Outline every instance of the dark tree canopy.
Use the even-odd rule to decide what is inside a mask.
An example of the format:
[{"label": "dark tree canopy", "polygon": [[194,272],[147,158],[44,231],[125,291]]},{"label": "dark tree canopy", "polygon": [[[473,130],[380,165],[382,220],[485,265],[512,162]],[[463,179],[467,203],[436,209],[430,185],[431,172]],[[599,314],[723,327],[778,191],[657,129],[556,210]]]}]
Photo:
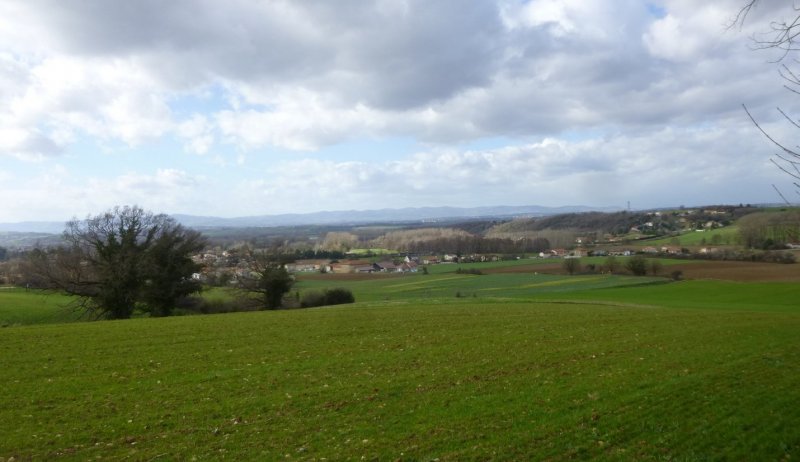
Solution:
[{"label": "dark tree canopy", "polygon": [[295,281],[285,268],[285,262],[278,254],[262,253],[253,256],[252,266],[249,274],[242,276],[239,281],[239,288],[257,298],[262,309],[275,309],[281,307],[284,295],[289,292]]},{"label": "dark tree canopy", "polygon": [[173,222],[163,227],[149,249],[144,260],[145,273],[146,277],[142,291],[142,300],[152,315],[159,316],[166,316],[170,314],[177,300],[192,293],[199,292],[201,288],[200,282],[191,278],[192,274],[198,271],[198,265],[192,261],[191,255],[203,249],[205,245],[205,241],[201,234],[192,230],[188,230]]},{"label": "dark tree canopy", "polygon": [[200,289],[199,283],[192,280],[191,275],[199,269],[191,260],[191,254],[204,249],[205,241],[199,233],[185,228],[166,215],[147,212],[140,207],[118,207],[96,216],[68,222],[63,235],[67,245],[47,251],[41,250],[32,253],[31,260],[34,271],[47,287],[63,291],[80,297],[82,307],[96,316],[114,319],[128,319],[137,307],[158,316],[169,315],[178,299]]},{"label": "dark tree canopy", "polygon": [[634,275],[639,276],[645,276],[647,273],[647,261],[644,256],[638,255],[629,258],[625,265],[626,269]]}]

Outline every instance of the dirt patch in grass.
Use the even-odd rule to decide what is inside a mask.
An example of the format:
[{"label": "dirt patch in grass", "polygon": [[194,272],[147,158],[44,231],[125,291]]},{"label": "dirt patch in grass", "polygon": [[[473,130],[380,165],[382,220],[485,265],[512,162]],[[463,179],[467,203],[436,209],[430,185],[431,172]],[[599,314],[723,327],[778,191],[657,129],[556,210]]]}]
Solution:
[{"label": "dirt patch in grass", "polygon": [[559,262],[541,264],[521,265],[481,269],[482,273],[489,274],[514,273],[535,273],[535,272],[547,274],[560,274],[564,273],[562,260],[557,261]]},{"label": "dirt patch in grass", "polygon": [[717,261],[699,262],[695,261],[689,264],[682,264],[671,266],[665,270],[665,274],[677,270],[682,270],[684,279],[712,279],[745,282],[800,282],[800,264],[785,264],[754,262],[726,261]]},{"label": "dirt patch in grass", "polygon": [[[725,261],[694,261],[666,266],[662,268],[661,275],[666,276],[677,270],[683,271],[683,279],[711,279],[744,282],[800,282],[800,264],[784,264],[757,262]],[[565,274],[561,261],[553,263],[515,266],[487,269],[481,270],[486,274],[509,273],[516,273]],[[622,269],[617,274],[627,274],[626,270]]]},{"label": "dirt patch in grass", "polygon": [[[694,260],[662,267],[661,276],[667,276],[672,272],[678,270],[683,271],[683,279],[710,279],[745,282],[800,282],[800,264],[786,264],[755,262],[727,261],[701,261]],[[566,274],[563,268],[563,264],[561,260],[550,263],[512,266],[492,268],[480,268],[484,274],[531,273],[562,275]],[[404,274],[370,273],[348,273],[342,274],[330,273],[326,274],[312,273],[298,275],[298,280],[353,281],[376,280],[384,280],[388,278],[402,278]],[[617,274],[628,274],[625,270],[621,269]]]}]

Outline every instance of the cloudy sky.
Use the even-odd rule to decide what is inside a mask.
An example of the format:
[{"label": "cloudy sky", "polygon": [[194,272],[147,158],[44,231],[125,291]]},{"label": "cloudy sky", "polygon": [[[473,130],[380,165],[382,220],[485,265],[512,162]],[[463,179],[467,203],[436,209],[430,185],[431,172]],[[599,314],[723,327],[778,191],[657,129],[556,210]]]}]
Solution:
[{"label": "cloudy sky", "polygon": [[435,206],[528,205],[655,206],[777,202],[772,183],[792,193],[789,180],[768,162],[773,150],[752,126],[741,107],[745,103],[770,132],[790,140],[794,134],[775,110],[776,105],[792,111],[797,105],[781,84],[774,53],[750,51],[749,36],[786,12],[786,3],[764,0],[742,29],[726,29],[743,0],[470,0],[305,0],[186,0],[125,2],[102,0],[6,0],[0,3],[0,222],[67,219],[100,212],[115,205],[137,204],[153,211],[230,217],[293,212]]}]

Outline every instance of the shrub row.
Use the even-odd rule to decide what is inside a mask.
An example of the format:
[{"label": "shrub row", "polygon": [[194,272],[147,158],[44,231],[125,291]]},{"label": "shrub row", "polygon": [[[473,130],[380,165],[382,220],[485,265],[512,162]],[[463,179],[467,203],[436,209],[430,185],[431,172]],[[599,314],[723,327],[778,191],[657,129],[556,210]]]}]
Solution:
[{"label": "shrub row", "polygon": [[322,291],[313,291],[305,293],[301,300],[301,307],[312,307],[353,303],[355,303],[355,299],[351,291],[344,288],[335,288]]},{"label": "shrub row", "polygon": [[726,249],[721,249],[714,252],[671,255],[667,257],[672,258],[691,259],[731,261],[745,261],[774,263],[791,264],[796,262],[796,257],[792,252],[784,251],[768,251],[748,250]]}]

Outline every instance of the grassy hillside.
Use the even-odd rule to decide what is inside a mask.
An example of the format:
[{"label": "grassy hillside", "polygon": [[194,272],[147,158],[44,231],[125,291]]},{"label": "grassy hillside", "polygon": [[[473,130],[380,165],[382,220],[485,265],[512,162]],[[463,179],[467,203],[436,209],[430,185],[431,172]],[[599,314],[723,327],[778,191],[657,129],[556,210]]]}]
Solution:
[{"label": "grassy hillside", "polygon": [[[536,273],[536,260],[461,265],[486,272],[482,275],[456,274],[457,265],[440,265],[431,274],[330,277],[319,275],[300,280],[297,291],[346,285],[360,303],[316,309],[22,326],[16,324],[72,320],[74,315],[59,308],[70,299],[19,290],[0,290],[0,321],[0,356],[4,377],[0,406],[0,460],[89,459],[176,460],[563,460],[586,459],[637,460],[786,460],[800,456],[800,335],[800,285],[795,283],[700,280],[665,283],[663,279],[594,274],[576,276]],[[227,299],[231,294],[218,288],[205,294],[212,299]]]},{"label": "grassy hillside", "polygon": [[64,295],[14,288],[0,288],[0,326],[5,326],[70,322],[80,319],[80,314],[70,307],[71,298]]},{"label": "grassy hillside", "polygon": [[800,450],[800,386],[800,313],[782,305],[772,311],[767,291],[745,311],[706,310],[704,301],[680,309],[607,305],[453,300],[447,303],[397,302],[308,310],[7,328],[0,330],[0,353],[4,366],[4,393],[0,395],[0,422],[7,423],[0,434],[0,457],[79,460],[99,458],[233,460],[351,460],[580,459],[593,458],[653,460],[787,458]]},{"label": "grassy hillside", "polygon": [[614,303],[675,308],[702,308],[712,310],[759,311],[800,313],[800,287],[795,283],[771,282],[746,283],[714,280],[686,281],[668,284],[621,287],[614,287],[603,290],[577,290],[554,295],[542,293],[533,295],[536,298],[547,300]]}]

